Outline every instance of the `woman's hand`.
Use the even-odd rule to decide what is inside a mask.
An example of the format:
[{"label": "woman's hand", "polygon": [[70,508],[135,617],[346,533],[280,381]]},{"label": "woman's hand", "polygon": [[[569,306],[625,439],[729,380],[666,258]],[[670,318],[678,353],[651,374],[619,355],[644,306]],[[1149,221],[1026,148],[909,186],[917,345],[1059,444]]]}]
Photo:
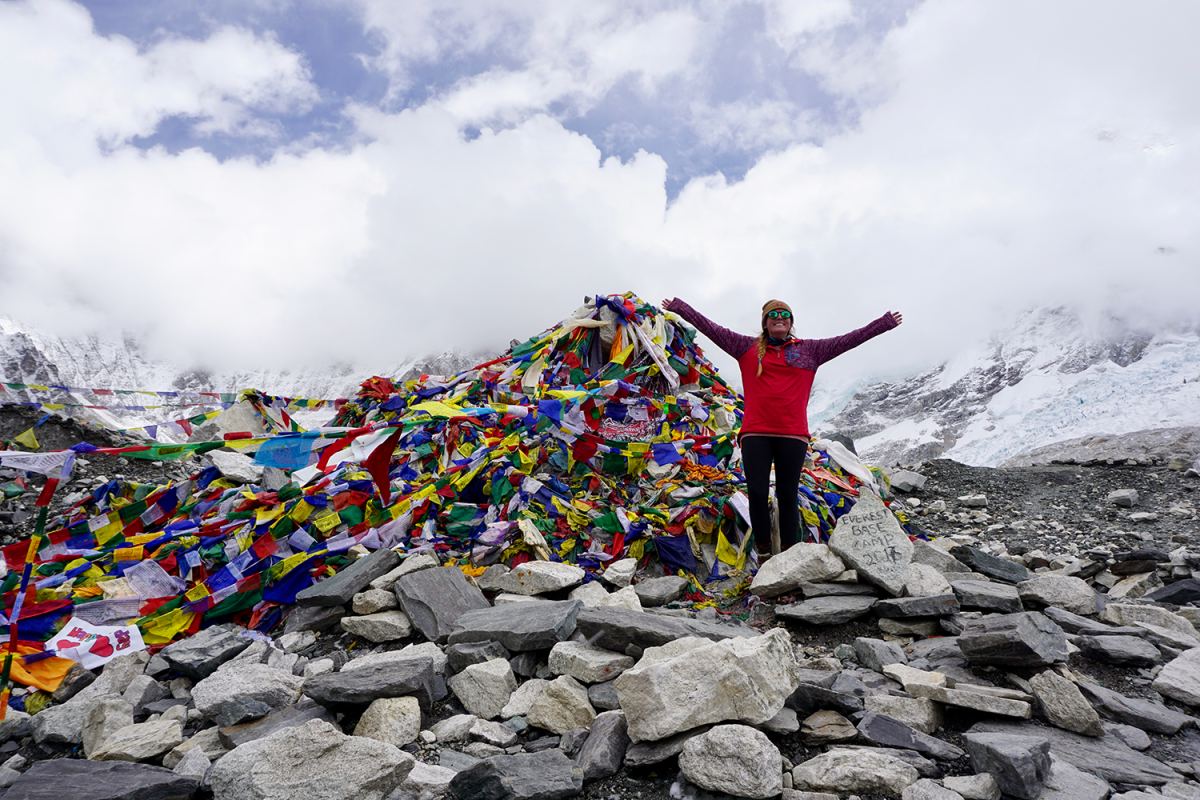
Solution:
[{"label": "woman's hand", "polygon": [[901,324],[903,320],[902,314],[899,312],[889,312],[895,321],[897,325]]},{"label": "woman's hand", "polygon": [[663,299],[660,307],[664,310],[673,312],[677,310],[676,305],[679,302],[677,298]]}]

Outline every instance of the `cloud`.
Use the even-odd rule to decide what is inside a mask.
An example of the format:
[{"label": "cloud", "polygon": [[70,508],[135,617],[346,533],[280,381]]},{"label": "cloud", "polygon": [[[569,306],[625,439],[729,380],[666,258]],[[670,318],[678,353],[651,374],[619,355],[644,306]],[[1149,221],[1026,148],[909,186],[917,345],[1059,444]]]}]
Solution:
[{"label": "cloud", "polygon": [[[0,3],[0,279],[5,287],[0,313],[60,330],[105,327],[141,330],[160,351],[213,366],[282,366],[350,359],[383,368],[400,357],[456,347],[497,348],[556,323],[590,293],[632,290],[651,301],[678,294],[729,328],[752,332],[763,300],[779,296],[801,311],[801,335],[834,336],[893,309],[905,312],[906,326],[827,368],[830,375],[898,373],[948,356],[1036,303],[1119,310],[1152,319],[1190,313],[1200,292],[1197,232],[1197,105],[1189,94],[1199,58],[1188,36],[1200,13],[1187,4],[926,2],[912,9],[894,6],[885,26],[858,6],[832,2],[803,17],[786,17],[790,5],[627,4],[363,4],[364,23],[385,38],[385,66],[399,85],[416,77],[420,64],[445,63],[454,76],[406,107],[347,105],[353,140],[324,149],[282,142],[273,158],[219,160],[197,148],[174,154],[132,143],[173,117],[249,137],[279,109],[301,109],[316,96],[302,56],[266,36],[225,28],[202,40],[169,39],[147,50],[92,32],[86,12],[62,0]],[[605,156],[603,142],[570,129],[564,107],[591,108],[620,90],[663,101],[663,126],[684,125],[703,149],[760,148],[742,178],[701,174],[668,199],[668,160],[645,149],[624,159]],[[823,86],[838,114],[770,86],[794,77],[785,64],[767,67],[742,97],[718,98],[717,45],[743,54],[767,39]],[[760,27],[734,27],[746,10],[759,10]]]}]

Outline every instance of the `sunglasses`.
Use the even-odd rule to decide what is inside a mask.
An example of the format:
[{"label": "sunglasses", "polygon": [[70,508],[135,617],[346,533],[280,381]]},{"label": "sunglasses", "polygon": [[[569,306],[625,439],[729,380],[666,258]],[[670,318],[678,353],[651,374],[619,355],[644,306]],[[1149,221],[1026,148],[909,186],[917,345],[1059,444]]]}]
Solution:
[{"label": "sunglasses", "polygon": [[767,317],[773,319],[791,319],[792,315],[790,311],[784,310],[773,310],[766,314]]}]

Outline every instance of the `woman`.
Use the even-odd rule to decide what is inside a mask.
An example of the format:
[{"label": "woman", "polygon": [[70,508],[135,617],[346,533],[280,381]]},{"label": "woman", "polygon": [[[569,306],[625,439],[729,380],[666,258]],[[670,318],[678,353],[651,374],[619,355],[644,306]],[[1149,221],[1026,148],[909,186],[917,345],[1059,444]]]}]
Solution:
[{"label": "woman", "polygon": [[720,348],[738,361],[742,377],[745,402],[740,438],[744,472],[746,477],[752,530],[760,563],[771,555],[769,496],[770,470],[774,463],[779,511],[781,548],[785,550],[799,541],[799,513],[797,493],[809,441],[807,405],[817,366],[902,323],[902,315],[891,311],[866,326],[838,337],[814,340],[792,338],[793,313],[787,303],[772,299],[763,306],[759,336],[739,335],[711,321],[677,298],[663,301],[662,308],[674,312],[711,339]]}]

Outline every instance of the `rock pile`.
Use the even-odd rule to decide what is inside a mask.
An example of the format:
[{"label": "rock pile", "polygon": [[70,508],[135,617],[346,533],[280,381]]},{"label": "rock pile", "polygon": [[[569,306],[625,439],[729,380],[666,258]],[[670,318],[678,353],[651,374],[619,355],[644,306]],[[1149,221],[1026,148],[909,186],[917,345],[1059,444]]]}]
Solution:
[{"label": "rock pile", "polygon": [[555,798],[624,795],[741,797],[900,796],[907,798],[1015,798],[1200,797],[1194,710],[1200,699],[1200,582],[1190,574],[1200,557],[1186,546],[1110,552],[1098,547],[1070,558],[1017,556],[962,533],[929,541],[898,541],[890,511],[868,500],[840,519],[829,545],[803,543],[768,561],[753,579],[750,622],[668,601],[671,590],[628,559],[610,565],[601,582],[566,564],[530,561],[513,570],[498,565],[475,579],[429,555],[377,551],[305,591],[282,633],[272,637],[217,625],[159,651],[118,656],[98,673],[73,669],[48,707],[33,716],[14,710],[0,726],[4,798],[62,797],[373,798]]}]

